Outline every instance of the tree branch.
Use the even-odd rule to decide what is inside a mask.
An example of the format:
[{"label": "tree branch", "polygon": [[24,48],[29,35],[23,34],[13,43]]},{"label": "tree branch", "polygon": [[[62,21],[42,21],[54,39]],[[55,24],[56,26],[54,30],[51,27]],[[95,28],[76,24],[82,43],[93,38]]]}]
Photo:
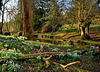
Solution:
[{"label": "tree branch", "polygon": [[87,15],[84,20],[86,20],[89,15],[93,5],[94,1],[94,0],[92,2],[92,4],[89,10]]}]

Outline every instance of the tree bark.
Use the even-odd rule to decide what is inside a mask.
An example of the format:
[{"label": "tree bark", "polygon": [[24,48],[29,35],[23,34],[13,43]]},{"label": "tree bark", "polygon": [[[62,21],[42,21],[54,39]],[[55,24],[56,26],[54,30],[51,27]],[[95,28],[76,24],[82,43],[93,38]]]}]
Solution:
[{"label": "tree bark", "polygon": [[80,33],[80,21],[78,21],[78,33]]},{"label": "tree bark", "polygon": [[81,37],[82,39],[86,39],[85,32],[85,27],[82,26],[81,29]]},{"label": "tree bark", "polygon": [[90,24],[88,24],[86,28],[86,39],[90,39],[89,30],[89,28]]},{"label": "tree bark", "polygon": [[55,26],[52,27],[52,32],[55,32]]},{"label": "tree bark", "polygon": [[78,0],[78,31],[80,34],[80,23],[81,15],[81,11],[80,2]]},{"label": "tree bark", "polygon": [[2,15],[2,20],[0,30],[1,30],[0,34],[4,34],[3,33],[2,29],[3,27],[4,16],[4,8],[3,6]]},{"label": "tree bark", "polygon": [[86,33],[89,34],[89,24],[86,29]]},{"label": "tree bark", "polygon": [[33,37],[33,32],[32,23],[32,19],[31,6],[31,0],[22,0],[23,2],[22,6],[23,8],[23,36],[28,37],[26,38],[32,39]]}]

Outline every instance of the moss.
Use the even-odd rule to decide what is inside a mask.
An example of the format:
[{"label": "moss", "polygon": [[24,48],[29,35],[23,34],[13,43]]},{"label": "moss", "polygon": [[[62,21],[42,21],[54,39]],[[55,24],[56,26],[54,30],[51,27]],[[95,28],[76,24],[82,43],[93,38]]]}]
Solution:
[{"label": "moss", "polygon": [[68,29],[64,31],[68,32],[73,32],[78,30],[76,29]]},{"label": "moss", "polygon": [[89,43],[100,44],[100,42],[89,40],[78,40],[80,41]]},{"label": "moss", "polygon": [[95,36],[98,37],[99,37],[100,39],[100,33]]},{"label": "moss", "polygon": [[100,30],[100,27],[93,27],[89,29],[92,30],[96,30],[94,31],[99,30]]},{"label": "moss", "polygon": [[60,60],[59,63],[67,63],[63,60]]},{"label": "moss", "polygon": [[70,35],[68,38],[79,36],[81,35],[78,33],[76,34]]}]

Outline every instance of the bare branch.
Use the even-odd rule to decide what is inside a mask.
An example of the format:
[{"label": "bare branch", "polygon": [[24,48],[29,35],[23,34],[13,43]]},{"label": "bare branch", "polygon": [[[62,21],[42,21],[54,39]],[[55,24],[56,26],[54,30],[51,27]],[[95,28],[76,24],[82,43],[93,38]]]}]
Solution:
[{"label": "bare branch", "polygon": [[93,0],[89,10],[87,15],[84,20],[86,20],[90,13],[94,2],[94,0]]}]

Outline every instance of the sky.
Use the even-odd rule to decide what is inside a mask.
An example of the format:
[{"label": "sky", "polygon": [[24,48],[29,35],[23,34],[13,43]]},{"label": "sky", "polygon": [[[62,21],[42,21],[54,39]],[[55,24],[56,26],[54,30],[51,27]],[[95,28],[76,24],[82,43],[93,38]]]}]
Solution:
[{"label": "sky", "polygon": [[[13,9],[17,10],[15,9],[17,9],[18,1],[19,0],[11,0],[8,2],[7,3],[5,6],[8,10],[9,12]],[[10,18],[11,13],[9,16],[6,9],[4,12],[4,22],[6,22],[10,20],[11,19],[15,19],[13,17],[15,16],[13,15],[17,13],[12,14],[12,16]],[[0,23],[2,21],[2,17],[1,15],[0,18]],[[3,5],[5,1],[6,1],[8,0],[3,0]],[[0,14],[2,15],[2,13]]]}]

